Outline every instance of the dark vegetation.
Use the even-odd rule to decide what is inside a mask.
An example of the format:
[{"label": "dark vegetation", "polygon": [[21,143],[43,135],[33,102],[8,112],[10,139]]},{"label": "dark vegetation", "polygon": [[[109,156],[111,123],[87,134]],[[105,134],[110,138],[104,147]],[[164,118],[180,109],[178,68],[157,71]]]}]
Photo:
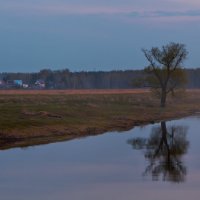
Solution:
[{"label": "dark vegetation", "polygon": [[[25,83],[29,85],[29,88],[34,88],[35,84],[37,80],[43,80],[45,83],[45,88],[48,89],[122,89],[137,88],[138,86],[135,81],[145,76],[144,70],[131,70],[119,71],[101,72],[103,71],[95,72],[70,72],[68,69],[62,70],[53,71],[49,69],[44,69],[37,73],[0,73],[0,80],[2,80],[6,83],[13,80],[21,80]],[[185,69],[188,79],[187,88],[200,88],[200,68],[196,69]],[[10,88],[10,85],[0,85],[1,88]],[[143,85],[143,87],[147,87],[149,85]]]}]

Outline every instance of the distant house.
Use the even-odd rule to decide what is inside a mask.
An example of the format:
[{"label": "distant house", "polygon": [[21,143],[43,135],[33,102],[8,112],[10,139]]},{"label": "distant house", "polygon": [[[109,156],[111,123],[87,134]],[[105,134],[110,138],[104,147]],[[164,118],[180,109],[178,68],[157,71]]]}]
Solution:
[{"label": "distant house", "polygon": [[14,88],[15,86],[13,80],[8,80],[7,79],[5,88],[9,88],[7,89],[11,88]]},{"label": "distant house", "polygon": [[6,86],[6,82],[4,80],[0,80],[0,88],[4,88]]},{"label": "distant house", "polygon": [[14,80],[13,82],[14,86],[22,87],[23,85],[23,81],[21,80]]},{"label": "distant house", "polygon": [[29,85],[27,84],[23,83],[22,87],[25,89],[29,88]]},{"label": "distant house", "polygon": [[21,80],[8,80],[5,84],[5,88],[21,88],[23,85],[23,81]]},{"label": "distant house", "polygon": [[45,81],[40,79],[41,80],[37,80],[35,83],[35,85],[37,88],[41,88],[42,89],[46,87]]},{"label": "distant house", "polygon": [[6,83],[2,80],[0,80],[0,85],[4,85]]}]

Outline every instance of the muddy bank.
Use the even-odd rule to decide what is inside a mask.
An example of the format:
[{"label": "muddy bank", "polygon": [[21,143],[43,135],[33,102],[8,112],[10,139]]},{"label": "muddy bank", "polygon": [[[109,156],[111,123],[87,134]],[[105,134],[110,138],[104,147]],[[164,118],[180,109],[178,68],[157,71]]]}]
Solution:
[{"label": "muddy bank", "polygon": [[[85,128],[80,130],[79,128],[71,130],[67,128],[55,129],[49,128],[46,130],[43,129],[43,132],[38,133],[32,136],[22,137],[21,138],[19,133],[16,133],[12,136],[8,136],[5,134],[0,134],[0,150],[4,150],[12,148],[27,148],[31,146],[42,145],[52,143],[65,141],[92,136],[103,134],[107,132],[113,132],[111,131],[121,132],[130,130],[137,126],[143,126],[145,125],[157,123],[161,121],[167,121],[177,119],[194,115],[196,115],[199,113],[191,112],[187,112],[189,113],[182,112],[177,115],[172,113],[171,116],[164,116],[160,118],[153,118],[142,120],[133,120],[129,118],[122,117],[114,118],[112,123],[109,126],[100,128],[98,127],[91,127],[89,126]],[[48,131],[48,134],[45,132]]]},{"label": "muddy bank", "polygon": [[39,93],[29,94],[0,94],[0,150],[17,147],[24,147],[74,139],[88,136],[101,134],[112,131],[124,131],[129,130],[136,126],[142,126],[151,123],[155,123],[164,120],[168,120],[193,115],[198,112],[200,112],[200,90],[192,90],[180,95],[176,98],[169,98],[165,109],[159,107],[159,100],[146,91],[133,90],[129,91],[125,90],[121,91],[114,90],[110,95],[107,90],[97,94],[96,91],[89,91],[89,95],[86,90],[84,94],[72,94],[59,94],[55,91],[51,91],[51,94]]}]

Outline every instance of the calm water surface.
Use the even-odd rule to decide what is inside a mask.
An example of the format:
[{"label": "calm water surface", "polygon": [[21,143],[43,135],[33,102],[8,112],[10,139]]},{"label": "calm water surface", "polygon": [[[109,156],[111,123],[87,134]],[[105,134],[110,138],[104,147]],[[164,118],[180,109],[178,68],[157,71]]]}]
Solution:
[{"label": "calm water surface", "polygon": [[199,199],[200,193],[200,118],[194,117],[135,128],[130,131],[119,133],[108,133],[103,135],[84,138],[71,141],[27,148],[25,149],[13,149],[0,152],[0,187],[1,199],[6,200],[75,200],[133,200],[160,200],[179,199],[183,200],[194,199]]}]

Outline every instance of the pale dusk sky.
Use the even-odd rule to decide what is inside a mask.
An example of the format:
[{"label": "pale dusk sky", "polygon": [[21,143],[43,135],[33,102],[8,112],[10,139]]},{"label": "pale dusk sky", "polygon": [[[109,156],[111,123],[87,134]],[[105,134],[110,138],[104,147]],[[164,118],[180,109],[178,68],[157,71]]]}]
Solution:
[{"label": "pale dusk sky", "polygon": [[111,70],[142,69],[147,63],[141,51],[141,48],[149,48],[153,46],[160,46],[169,42],[179,42],[185,44],[189,52],[188,59],[185,64],[186,67],[200,67],[200,60],[199,56],[200,46],[200,1],[196,0],[95,0],[0,0],[0,71],[11,71],[15,72],[20,71],[37,71],[43,68],[59,69],[68,68],[72,71],[89,70]]}]

